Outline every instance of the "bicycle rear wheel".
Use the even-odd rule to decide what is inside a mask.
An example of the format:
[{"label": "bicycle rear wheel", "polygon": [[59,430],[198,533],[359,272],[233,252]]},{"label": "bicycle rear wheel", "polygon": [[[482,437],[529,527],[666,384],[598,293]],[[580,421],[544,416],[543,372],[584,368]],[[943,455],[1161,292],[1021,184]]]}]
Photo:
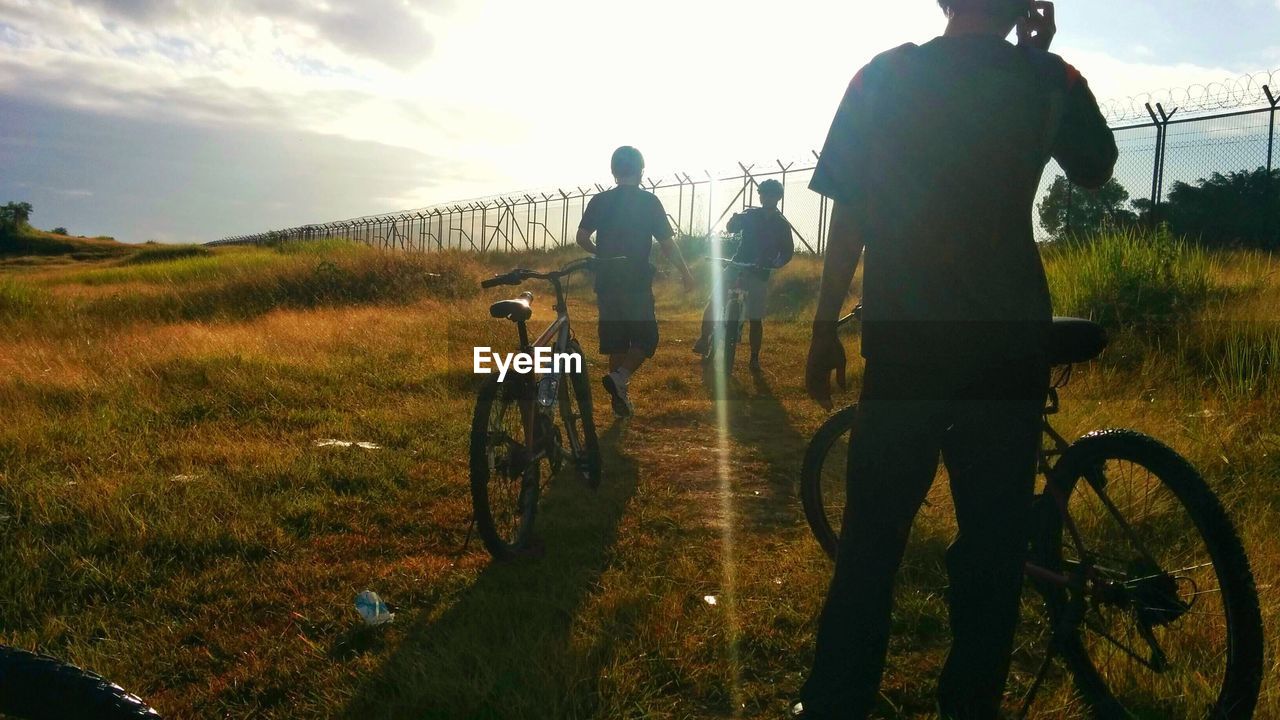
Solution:
[{"label": "bicycle rear wheel", "polygon": [[481,387],[474,415],[470,443],[470,473],[473,510],[478,531],[484,544],[495,559],[506,560],[520,556],[529,548],[541,489],[541,460],[532,459],[538,417],[534,408],[535,390],[529,377],[521,375],[500,383],[495,376]]},{"label": "bicycle rear wheel", "polygon": [[806,519],[817,541],[827,555],[835,559],[846,501],[846,487],[849,435],[856,421],[857,405],[840,410],[825,422],[816,433],[807,448],[801,471],[801,498]]},{"label": "bicycle rear wheel", "polygon": [[0,716],[31,720],[158,720],[161,716],[140,699],[95,673],[61,662],[51,657],[0,645]]},{"label": "bicycle rear wheel", "polygon": [[718,323],[711,345],[711,351],[708,356],[714,371],[727,377],[732,375],[736,359],[736,352],[740,339],[740,332],[742,305],[736,298],[730,298],[725,306],[724,315],[724,320]]},{"label": "bicycle rear wheel", "polygon": [[[590,383],[584,368],[582,373],[567,374],[560,389],[560,413],[578,476],[592,488],[598,487],[601,479],[601,459],[598,439],[594,422]],[[569,352],[585,359],[580,346],[575,340],[569,343]]]},{"label": "bicycle rear wheel", "polygon": [[[1053,471],[1054,482],[1068,498],[1068,520],[1059,514],[1051,527],[1058,545],[1051,554],[1066,574],[1086,579],[1082,587],[1047,593],[1050,609],[1058,627],[1073,627],[1072,636],[1058,639],[1080,694],[1100,718],[1184,718],[1242,719],[1252,717],[1262,679],[1263,632],[1256,590],[1245,552],[1223,507],[1194,468],[1171,449],[1137,432],[1113,430],[1089,435],[1072,445]],[[1044,547],[1033,551],[1037,560],[1045,559]],[[1072,523],[1079,532],[1078,541],[1070,531]]]}]

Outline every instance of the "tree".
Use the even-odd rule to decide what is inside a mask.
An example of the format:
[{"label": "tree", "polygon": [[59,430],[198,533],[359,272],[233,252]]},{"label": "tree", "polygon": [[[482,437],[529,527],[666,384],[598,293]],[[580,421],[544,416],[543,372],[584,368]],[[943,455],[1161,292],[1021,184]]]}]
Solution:
[{"label": "tree", "polygon": [[1090,191],[1075,186],[1064,176],[1060,175],[1055,178],[1046,195],[1038,205],[1038,213],[1042,227],[1055,239],[1062,239],[1068,236],[1096,234],[1106,228],[1131,224],[1137,222],[1137,215],[1125,207],[1130,197],[1129,192],[1113,178],[1098,190]]},{"label": "tree", "polygon": [[65,236],[69,234],[65,227],[56,227],[51,232],[52,234],[61,235]]},{"label": "tree", "polygon": [[27,202],[13,202],[11,201],[0,208],[0,224],[11,228],[20,227],[27,224],[33,211],[32,205]]},{"label": "tree", "polygon": [[1260,167],[1256,170],[1213,174],[1193,185],[1183,182],[1174,183],[1159,212],[1162,219],[1168,222],[1172,231],[1209,245],[1218,247],[1239,246],[1273,250],[1280,249],[1280,170],[1273,170],[1269,175],[1265,168]]}]

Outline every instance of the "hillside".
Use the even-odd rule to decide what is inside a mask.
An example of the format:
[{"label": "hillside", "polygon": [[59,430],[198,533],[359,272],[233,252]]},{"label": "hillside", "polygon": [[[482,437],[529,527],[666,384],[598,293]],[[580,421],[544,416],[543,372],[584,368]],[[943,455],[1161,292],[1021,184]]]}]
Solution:
[{"label": "hillside", "polygon": [[[713,394],[688,349],[702,308],[667,279],[657,285],[664,344],[631,389],[640,415],[628,424],[615,424],[599,389],[594,306],[587,277],[573,281],[570,301],[576,331],[588,351],[606,465],[604,484],[595,494],[564,476],[552,482],[539,519],[546,557],[519,565],[493,565],[469,531],[467,451],[475,382],[470,372],[471,347],[514,343],[510,324],[488,318],[487,304],[517,290],[480,291],[478,279],[513,266],[555,268],[578,251],[516,256],[402,255],[340,243],[138,251],[108,241],[31,234],[27,243],[93,259],[61,264],[9,264],[0,275],[0,417],[0,491],[0,643],[36,648],[89,667],[148,698],[168,717],[779,718],[811,661],[814,624],[832,568],[807,531],[795,489],[805,443],[827,414],[805,398],[800,383],[820,260],[801,256],[773,279],[775,318],[766,327],[764,372],[752,376],[741,360],[720,427]],[[1158,437],[1192,460],[1224,499],[1251,556],[1269,629],[1276,627],[1280,485],[1280,336],[1273,318],[1280,301],[1280,264],[1257,253],[1205,253],[1165,238],[1119,237],[1044,251],[1059,313],[1095,315],[1111,326],[1115,341],[1102,360],[1077,368],[1054,424],[1069,438],[1102,427],[1133,427]],[[932,714],[931,682],[946,646],[943,557],[950,526],[946,488],[939,487],[908,551],[883,702],[884,717],[925,718]],[[356,592],[373,589],[398,608],[394,624],[363,628],[351,606]],[[1036,718],[1080,717],[1059,671]],[[1280,717],[1280,674],[1270,669],[1258,717]],[[534,284],[536,326],[550,319],[547,288]],[[1025,689],[1035,668],[1020,654],[1011,689]],[[1034,607],[1024,632],[1036,633]]]},{"label": "hillside", "polygon": [[36,259],[62,256],[76,260],[91,260],[117,257],[133,252],[133,246],[118,242],[108,237],[98,237],[70,236],[48,232],[24,225],[16,229],[0,228],[0,263],[11,262],[15,259],[24,259],[28,265]]}]

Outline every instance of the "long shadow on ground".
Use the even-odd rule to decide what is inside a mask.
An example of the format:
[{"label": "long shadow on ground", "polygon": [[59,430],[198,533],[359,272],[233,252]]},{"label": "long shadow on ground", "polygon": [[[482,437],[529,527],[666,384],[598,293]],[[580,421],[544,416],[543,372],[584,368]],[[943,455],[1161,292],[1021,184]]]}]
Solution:
[{"label": "long shadow on ground", "polygon": [[810,438],[798,430],[763,372],[751,372],[749,389],[735,377],[728,378],[722,393],[717,387],[713,369],[704,368],[703,382],[713,400],[727,404],[728,433],[740,448],[734,452],[747,462],[734,462],[735,485],[743,498],[738,509],[751,528],[763,530],[794,526],[800,512],[798,486],[803,454]]},{"label": "long shadow on ground", "polygon": [[425,617],[410,627],[392,656],[361,686],[341,715],[348,718],[570,718],[591,716],[596,679],[596,652],[574,647],[574,618],[607,566],[621,517],[635,492],[640,474],[634,461],[616,450],[621,426],[617,424],[601,437],[606,472],[601,488],[594,493],[566,474],[557,477],[539,507],[538,534],[546,543],[546,556],[536,560],[490,564],[452,606],[435,620]]}]

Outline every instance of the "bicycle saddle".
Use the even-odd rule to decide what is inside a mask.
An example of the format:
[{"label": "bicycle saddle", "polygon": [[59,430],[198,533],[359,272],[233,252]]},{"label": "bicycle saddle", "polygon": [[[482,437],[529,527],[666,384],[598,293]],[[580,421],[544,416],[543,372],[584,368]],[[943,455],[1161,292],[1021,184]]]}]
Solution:
[{"label": "bicycle saddle", "polygon": [[1086,362],[1097,358],[1108,345],[1109,340],[1105,329],[1097,323],[1085,319],[1061,317],[1054,317],[1049,346],[1049,358],[1052,365],[1066,365]]},{"label": "bicycle saddle", "polygon": [[529,292],[524,292],[518,298],[500,301],[491,305],[490,310],[492,318],[507,319],[513,322],[523,322],[529,320],[533,313],[531,305],[533,294]]}]

